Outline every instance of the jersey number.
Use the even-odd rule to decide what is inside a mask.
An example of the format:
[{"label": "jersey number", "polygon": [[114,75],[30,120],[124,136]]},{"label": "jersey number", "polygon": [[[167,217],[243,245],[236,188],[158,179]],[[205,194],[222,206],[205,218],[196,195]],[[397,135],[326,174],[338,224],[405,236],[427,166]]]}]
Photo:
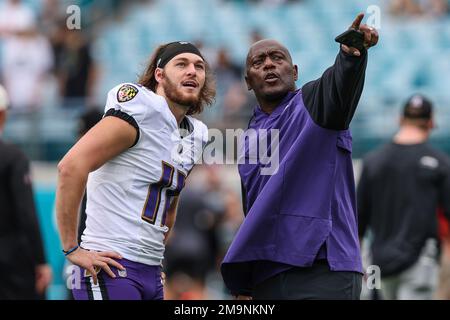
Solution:
[{"label": "jersey number", "polygon": [[[155,224],[160,208],[162,197],[166,200],[164,202],[165,204],[162,213],[161,226],[165,225],[166,216],[172,197],[179,195],[185,183],[186,177],[187,176],[177,169],[177,180],[176,186],[172,186],[173,183],[174,167],[162,160],[162,175],[160,180],[156,183],[149,186],[147,197],[141,218],[151,224]],[[170,190],[171,187],[176,189]]]}]

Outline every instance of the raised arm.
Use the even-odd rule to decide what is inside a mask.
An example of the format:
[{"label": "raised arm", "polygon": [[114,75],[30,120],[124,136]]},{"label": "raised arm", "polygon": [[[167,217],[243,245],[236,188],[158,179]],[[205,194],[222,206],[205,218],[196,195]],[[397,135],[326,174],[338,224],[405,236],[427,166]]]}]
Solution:
[{"label": "raised arm", "polygon": [[367,49],[375,45],[378,41],[378,34],[375,29],[361,23],[364,15],[360,13],[352,24],[350,28],[363,32],[365,38],[364,49],[361,51],[355,48],[342,45],[335,61],[334,65],[327,69],[319,79],[309,82],[303,86],[302,91],[304,103],[314,121],[319,125],[327,129],[340,130],[348,129],[363,90],[366,66],[367,66]]}]

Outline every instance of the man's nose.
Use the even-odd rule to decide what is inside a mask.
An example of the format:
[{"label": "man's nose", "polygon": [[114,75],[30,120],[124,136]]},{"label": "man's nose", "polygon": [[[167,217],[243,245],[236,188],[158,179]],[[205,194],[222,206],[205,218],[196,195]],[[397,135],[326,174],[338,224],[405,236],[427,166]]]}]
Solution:
[{"label": "man's nose", "polygon": [[271,58],[270,57],[266,57],[264,63],[264,69],[270,69],[274,67],[275,66]]},{"label": "man's nose", "polygon": [[196,73],[196,69],[194,64],[192,63],[188,65],[187,70],[187,75],[195,75]]}]

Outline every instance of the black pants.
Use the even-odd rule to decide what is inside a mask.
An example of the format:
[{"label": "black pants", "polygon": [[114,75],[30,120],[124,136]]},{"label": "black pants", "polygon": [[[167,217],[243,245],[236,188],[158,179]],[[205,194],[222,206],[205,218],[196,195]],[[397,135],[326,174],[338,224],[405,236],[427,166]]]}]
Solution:
[{"label": "black pants", "polygon": [[35,286],[35,274],[33,270],[21,270],[17,269],[9,269],[3,272],[0,277],[0,300],[36,300],[40,299],[36,291]]},{"label": "black pants", "polygon": [[36,264],[33,260],[30,251],[30,247],[25,244],[23,238],[19,237],[3,237],[0,243],[0,300],[34,300],[39,298],[36,293],[36,287],[35,289],[36,279],[35,268]]},{"label": "black pants", "polygon": [[362,287],[362,274],[354,272],[344,272],[330,271],[327,261],[318,261],[311,267],[295,267],[272,277],[259,284],[254,288],[253,299],[258,300],[331,300],[359,300]]}]

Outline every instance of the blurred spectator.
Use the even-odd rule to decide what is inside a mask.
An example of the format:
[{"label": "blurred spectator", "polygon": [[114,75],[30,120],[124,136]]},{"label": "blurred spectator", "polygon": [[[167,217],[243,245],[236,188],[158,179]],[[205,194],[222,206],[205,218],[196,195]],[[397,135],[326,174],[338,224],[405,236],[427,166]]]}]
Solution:
[{"label": "blurred spectator", "polygon": [[209,46],[206,46],[202,40],[198,39],[193,42],[196,47],[201,51],[206,60],[210,66],[212,70],[214,70],[217,64],[217,58],[218,54],[217,49]]},{"label": "blurred spectator", "polygon": [[63,40],[60,44],[55,46],[56,56],[56,72],[58,79],[60,88],[60,92],[63,99],[62,106],[68,108],[85,108],[92,100],[96,86],[97,76],[97,69],[91,55],[91,44],[89,38],[79,30],[68,30],[64,24],[60,26]]},{"label": "blurred spectator", "polygon": [[242,208],[242,201],[233,190],[226,190],[225,194],[223,195],[225,200],[225,214],[219,227],[219,231],[220,247],[217,265],[219,265],[223,259],[237,232],[242,223],[244,216]]},{"label": "blurred spectator", "polygon": [[448,0],[429,0],[429,2],[427,8],[427,13],[433,17],[440,17],[445,16],[449,14],[449,10],[450,8]]},{"label": "blurred spectator", "polygon": [[65,18],[65,14],[66,14],[65,10],[61,6],[61,0],[42,0],[42,9],[39,16],[39,21],[38,23],[41,31],[45,35],[51,40],[54,34],[58,31],[59,25],[61,20]]},{"label": "blurred spectator", "polygon": [[0,9],[0,36],[10,36],[27,29],[35,24],[35,17],[32,10],[27,6],[20,0],[8,0]]},{"label": "blurred spectator", "polygon": [[222,91],[226,92],[232,84],[238,81],[241,81],[243,72],[242,68],[238,65],[234,64],[231,60],[229,52],[226,48],[220,48],[217,54],[217,64],[214,71],[215,71],[217,79],[217,85],[222,87]]},{"label": "blurred spectator", "polygon": [[434,126],[431,102],[423,96],[414,95],[405,105],[399,131],[391,142],[372,152],[364,159],[362,172],[357,191],[358,197],[359,231],[361,239],[364,235],[366,230],[370,229],[373,238],[370,246],[372,264],[379,266],[381,271],[381,291],[384,299],[413,300],[431,299],[435,293],[439,268],[438,209],[441,207],[446,217],[450,219],[450,160],[448,156],[432,148],[427,142]]},{"label": "blurred spectator", "polygon": [[53,56],[50,45],[47,39],[39,33],[36,26],[36,22],[33,16],[29,13],[29,9],[23,5],[20,1],[10,1],[8,4],[12,7],[6,11],[6,15],[10,14],[17,17],[18,21],[12,22],[8,31],[3,38],[3,42],[2,53],[0,62],[1,70],[1,76],[7,91],[10,96],[11,109],[11,113],[21,113],[21,118],[26,124],[28,150],[28,154],[35,159],[40,157],[41,148],[39,147],[41,142],[40,133],[40,110],[48,97],[47,86],[46,88],[49,73],[53,65]]},{"label": "blurred spectator", "polygon": [[[10,96],[11,107],[13,112],[27,112],[39,110],[43,101],[45,78],[53,65],[53,57],[48,40],[37,31],[34,19],[28,18],[23,18],[23,22],[15,25],[12,33],[10,33],[5,37],[3,45],[3,53],[1,62],[2,76],[6,88]],[[28,17],[28,14],[19,15],[17,16]]]},{"label": "blurred spectator", "polygon": [[257,104],[255,99],[252,99],[251,95],[247,90],[243,82],[244,81],[237,81],[230,86],[222,99],[223,113],[223,117],[221,120],[220,127],[224,129],[231,128],[247,128],[249,119],[251,118],[251,111],[253,106]]},{"label": "blurred spectator", "polygon": [[[45,298],[45,292],[52,279],[52,272],[46,261],[34,202],[31,179],[29,169],[29,162],[25,155],[15,146],[5,143],[0,139],[0,252],[0,300],[32,300]],[[0,136],[6,120],[6,109],[8,102],[5,89],[0,86]]]},{"label": "blurred spectator", "polygon": [[53,58],[49,44],[46,38],[43,37],[34,31],[29,31],[9,39],[4,42],[2,61],[3,78],[11,99],[11,106],[13,111],[22,112],[36,111],[40,108],[43,99],[45,78],[53,63]]},{"label": "blurred spectator", "polygon": [[[214,125],[219,128],[224,128],[226,127],[225,123],[222,123],[224,117],[227,112],[226,108],[231,107],[234,109],[240,109],[244,104],[242,100],[242,95],[239,96],[239,91],[243,88],[242,68],[232,62],[228,50],[225,48],[220,48],[217,54],[217,62],[214,71],[216,76],[217,88],[216,107],[214,111],[216,116]],[[234,93],[238,93],[235,100]],[[236,111],[229,110],[233,113]],[[225,99],[229,100],[225,101]],[[225,105],[226,101],[227,105]]]},{"label": "blurred spectator", "polygon": [[390,13],[396,16],[405,15],[412,16],[417,15],[421,15],[423,12],[421,8],[418,3],[414,0],[393,0],[390,4],[390,10],[389,8]]},{"label": "blurred spectator", "polygon": [[421,0],[423,1],[415,0],[394,0],[390,2],[390,7],[389,9],[390,13],[396,16],[409,16],[414,17],[421,16],[440,17],[449,14],[449,4],[447,0]]},{"label": "blurred spectator", "polygon": [[[90,9],[88,11],[90,14],[89,19],[89,23],[97,22],[101,19],[105,17],[105,15],[112,15],[119,20],[123,18],[129,8],[135,4],[139,0],[113,0],[103,1],[85,0],[81,3],[83,4],[82,10]],[[140,2],[146,2],[141,0]],[[145,1],[150,2],[150,0]]]},{"label": "blurred spectator", "polygon": [[[227,208],[224,199],[225,192],[220,177],[220,168],[213,166],[201,166],[197,171],[203,172],[204,183],[197,182],[197,188],[188,186],[181,195],[181,204],[178,210],[177,221],[176,225],[166,247],[165,263],[167,278],[167,299],[186,299],[190,298],[201,299],[204,295],[206,277],[210,273],[216,271],[219,249],[218,228]],[[183,290],[183,284],[189,283],[189,291]]]}]

